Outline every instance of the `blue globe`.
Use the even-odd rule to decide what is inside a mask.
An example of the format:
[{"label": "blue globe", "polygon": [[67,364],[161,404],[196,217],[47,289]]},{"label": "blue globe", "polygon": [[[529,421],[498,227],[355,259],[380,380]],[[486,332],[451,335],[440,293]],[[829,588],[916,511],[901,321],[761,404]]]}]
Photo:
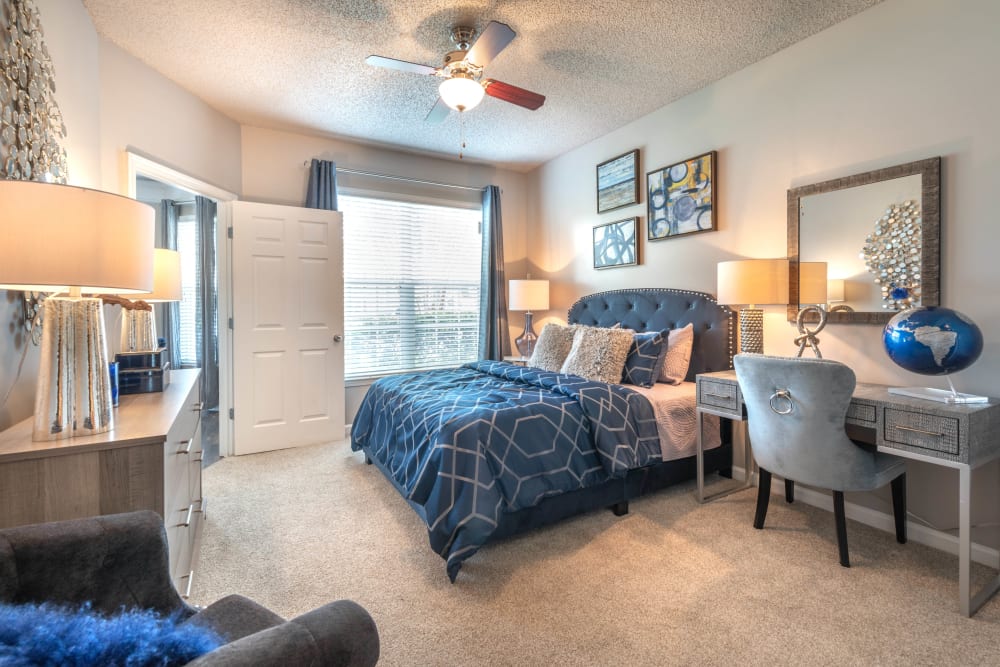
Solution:
[{"label": "blue globe", "polygon": [[908,371],[926,375],[945,375],[965,369],[977,360],[983,350],[983,337],[980,329],[973,321],[960,312],[945,307],[916,307],[897,313],[886,325],[883,334],[883,344],[891,360]]}]

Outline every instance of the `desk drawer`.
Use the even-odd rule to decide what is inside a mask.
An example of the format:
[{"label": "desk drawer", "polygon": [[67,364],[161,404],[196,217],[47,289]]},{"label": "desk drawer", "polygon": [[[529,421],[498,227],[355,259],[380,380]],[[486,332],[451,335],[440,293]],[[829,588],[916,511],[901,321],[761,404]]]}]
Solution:
[{"label": "desk drawer", "polygon": [[876,413],[876,408],[874,405],[861,403],[855,401],[848,405],[847,420],[853,422],[873,425],[877,422]]},{"label": "desk drawer", "polygon": [[954,455],[959,454],[959,420],[955,418],[924,414],[886,407],[884,414],[885,418],[884,439],[888,444],[901,444]]},{"label": "desk drawer", "polygon": [[698,405],[724,409],[736,414],[740,414],[740,402],[738,394],[738,384],[734,382],[727,382],[704,379],[698,379]]}]

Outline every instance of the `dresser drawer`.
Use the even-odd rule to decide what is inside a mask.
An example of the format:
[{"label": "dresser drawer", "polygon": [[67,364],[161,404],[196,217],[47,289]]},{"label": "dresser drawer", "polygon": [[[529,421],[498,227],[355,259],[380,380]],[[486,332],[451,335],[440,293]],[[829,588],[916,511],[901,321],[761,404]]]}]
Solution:
[{"label": "dresser drawer", "polygon": [[698,395],[697,399],[699,407],[706,407],[724,410],[737,415],[741,415],[741,407],[739,395],[739,387],[737,383],[707,379],[698,379],[697,383]]},{"label": "dresser drawer", "polygon": [[885,412],[884,439],[888,445],[896,444],[910,446],[958,456],[960,436],[959,422],[957,418],[925,414],[886,407]]}]

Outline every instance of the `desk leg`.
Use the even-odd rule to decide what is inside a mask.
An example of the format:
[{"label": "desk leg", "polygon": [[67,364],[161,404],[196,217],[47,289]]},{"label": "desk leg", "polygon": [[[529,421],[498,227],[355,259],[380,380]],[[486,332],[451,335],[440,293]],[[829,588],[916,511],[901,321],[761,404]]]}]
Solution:
[{"label": "desk leg", "polygon": [[967,466],[961,466],[959,470],[960,481],[959,500],[959,598],[961,613],[965,616],[971,616],[973,611],[970,607],[970,599],[971,595],[970,586],[971,536],[971,512],[970,508],[971,486],[971,469]]},{"label": "desk leg", "polygon": [[704,413],[700,409],[696,410],[697,415],[696,424],[697,431],[696,436],[696,464],[697,486],[697,498],[700,504],[705,502],[704,489],[704,453],[703,430]]},{"label": "desk leg", "polygon": [[988,600],[1000,589],[1000,576],[994,575],[993,579],[989,582],[973,597],[971,591],[970,571],[971,565],[971,467],[962,465],[959,469],[960,480],[959,507],[959,593],[960,612],[965,616],[970,617]]},{"label": "desk leg", "polygon": [[744,480],[742,484],[737,484],[706,497],[704,485],[704,446],[702,430],[704,417],[704,413],[699,409],[697,413],[696,425],[697,429],[696,444],[697,499],[699,503],[704,503],[745,489],[753,486],[754,478],[754,465],[750,447],[749,437],[744,428],[743,446],[744,450]]}]

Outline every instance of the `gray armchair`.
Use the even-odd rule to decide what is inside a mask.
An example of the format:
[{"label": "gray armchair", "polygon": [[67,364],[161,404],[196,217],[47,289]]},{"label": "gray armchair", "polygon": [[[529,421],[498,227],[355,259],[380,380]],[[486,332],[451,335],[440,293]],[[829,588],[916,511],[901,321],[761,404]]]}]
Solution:
[{"label": "gray armchair", "polygon": [[123,607],[153,610],[161,614],[179,613],[187,622],[211,628],[228,643],[188,664],[202,666],[259,666],[310,665],[363,667],[376,664],[379,656],[379,636],[373,620],[362,607],[348,600],[335,601],[288,621],[243,596],[230,595],[199,611],[183,602],[169,578],[167,542],[161,518],[155,512],[145,511],[17,527],[0,530],[0,601],[11,603],[51,603],[75,606],[89,601],[95,611],[111,614]]},{"label": "gray armchair", "polygon": [[875,489],[891,483],[896,535],[898,543],[906,543],[905,463],[903,459],[874,451],[854,443],[845,432],[845,420],[856,382],[854,372],[844,364],[831,360],[775,357],[741,354],[734,357],[734,365],[747,410],[747,424],[754,454],[760,468],[758,494],[754,527],[762,530],[767,511],[772,473],[786,479],[786,497],[792,501],[792,482],[833,490],[835,520],[841,566],[850,567],[844,507],[844,492]]}]

